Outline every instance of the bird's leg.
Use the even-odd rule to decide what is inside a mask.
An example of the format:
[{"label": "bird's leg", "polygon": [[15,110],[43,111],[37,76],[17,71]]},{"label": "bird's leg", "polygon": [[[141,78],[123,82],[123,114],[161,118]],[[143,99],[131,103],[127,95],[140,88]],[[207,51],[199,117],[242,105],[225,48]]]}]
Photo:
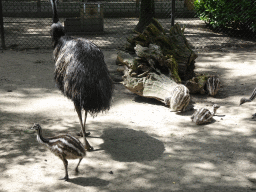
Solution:
[{"label": "bird's leg", "polygon": [[83,127],[85,134],[85,136],[89,136],[90,134],[90,132],[87,132],[86,134],[85,127],[85,126],[87,118],[87,111],[85,111],[85,115],[84,120]]},{"label": "bird's leg", "polygon": [[[81,107],[75,105],[75,108],[78,115],[81,128],[80,134],[79,132],[77,135],[83,137],[83,132],[82,134],[83,126],[85,130],[85,124],[87,116],[87,112],[85,110],[85,116],[84,125],[82,122]],[[85,132],[85,136],[91,135],[90,134],[90,132],[86,133]]]},{"label": "bird's leg", "polygon": [[[87,111],[85,109],[85,113],[83,127],[85,133],[86,133],[85,128],[85,126],[87,118]],[[89,132],[86,134],[91,134]]]},{"label": "bird's leg", "polygon": [[79,170],[78,169],[78,165],[79,167],[81,160],[84,158],[80,158],[78,163],[75,169],[76,174],[78,174]]},{"label": "bird's leg", "polygon": [[64,165],[65,171],[65,177],[64,177],[59,180],[63,180],[68,181],[69,180],[68,171],[67,166],[68,168],[68,162],[64,157],[60,157],[62,160]]},{"label": "bird's leg", "polygon": [[85,111],[85,115],[84,122],[82,125],[82,131],[85,142],[86,148],[88,151],[92,151],[93,149],[94,148],[90,145],[86,139],[86,135],[87,136],[86,134],[87,134],[89,135],[90,133],[89,134],[87,133],[86,133],[85,129],[85,127],[87,116],[87,111]]},{"label": "bird's leg", "polygon": [[[80,106],[76,106],[75,104],[75,108],[78,115],[81,127],[82,136],[83,136],[85,143],[85,147],[88,151],[92,151],[93,149],[93,147],[91,147],[86,138],[85,128],[82,122],[82,119],[81,110]],[[84,123],[85,125],[87,114],[87,110],[86,113]]]}]

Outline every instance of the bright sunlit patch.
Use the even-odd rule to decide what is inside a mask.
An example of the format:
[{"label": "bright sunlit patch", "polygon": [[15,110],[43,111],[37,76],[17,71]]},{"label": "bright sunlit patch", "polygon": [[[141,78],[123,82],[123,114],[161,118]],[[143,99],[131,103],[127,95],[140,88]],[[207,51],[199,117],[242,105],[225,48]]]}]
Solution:
[{"label": "bright sunlit patch", "polygon": [[[53,109],[58,109],[60,112],[64,106],[66,111],[69,107],[73,109],[73,105],[69,102],[67,98],[63,97],[64,96],[57,92],[49,93],[45,93],[44,90],[38,89],[29,89],[28,92],[24,93],[22,91],[18,92],[18,91],[11,93],[0,94],[2,95],[0,97],[1,101],[0,108],[5,111],[7,112],[24,113],[39,113],[47,111],[51,111]],[[44,95],[42,98],[42,91]]]},{"label": "bright sunlit patch", "polygon": [[183,182],[193,182],[198,181],[196,182],[211,183],[215,183],[221,176],[220,172],[218,171],[216,166],[213,163],[209,162],[203,162],[201,163],[189,163],[183,166],[183,168],[186,172],[186,174],[183,180]]}]

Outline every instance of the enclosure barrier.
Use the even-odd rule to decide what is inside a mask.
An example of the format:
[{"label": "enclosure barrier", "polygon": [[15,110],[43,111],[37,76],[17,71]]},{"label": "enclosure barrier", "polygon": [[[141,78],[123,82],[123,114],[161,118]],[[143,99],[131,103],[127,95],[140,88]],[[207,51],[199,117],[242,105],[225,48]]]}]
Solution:
[{"label": "enclosure barrier", "polygon": [[[136,4],[136,0],[110,0],[100,1],[96,6],[100,5],[100,15],[94,18],[86,13],[83,17],[81,10],[82,2],[73,0],[59,0],[58,9],[60,20],[69,34],[83,36],[90,40],[102,48],[115,49],[122,49],[126,42],[127,37],[133,34],[135,28],[138,23],[139,19],[140,4]],[[50,48],[51,44],[50,31],[52,12],[51,6],[48,0],[0,0],[0,18],[1,48],[16,48],[20,49],[33,48]],[[235,44],[244,44],[246,39],[246,44],[255,44],[255,40],[253,40],[245,33],[240,35],[241,38],[233,38],[229,35],[219,33],[215,33],[208,29],[203,21],[195,17],[194,4],[194,0],[154,0],[155,13],[155,17],[163,27],[167,33],[171,26],[178,22],[183,27],[185,27],[185,35],[191,44],[196,49],[203,49],[207,47],[215,47],[232,46]]]}]

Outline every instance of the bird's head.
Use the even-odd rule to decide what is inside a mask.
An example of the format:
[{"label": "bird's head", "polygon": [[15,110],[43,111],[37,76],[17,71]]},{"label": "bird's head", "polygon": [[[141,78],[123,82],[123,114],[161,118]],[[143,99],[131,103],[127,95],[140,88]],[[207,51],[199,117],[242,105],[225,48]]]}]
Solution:
[{"label": "bird's head", "polygon": [[37,131],[41,129],[41,126],[37,123],[36,123],[32,126],[34,127],[31,127],[32,130],[36,130]]},{"label": "bird's head", "polygon": [[220,106],[216,104],[214,104],[213,107],[213,115],[215,115],[218,108],[220,108]]},{"label": "bird's head", "polygon": [[216,109],[220,108],[220,106],[216,104],[215,105],[214,103],[213,108]]},{"label": "bird's head", "polygon": [[246,98],[241,98],[240,101],[240,105],[241,105],[247,102],[248,102],[252,101]]}]

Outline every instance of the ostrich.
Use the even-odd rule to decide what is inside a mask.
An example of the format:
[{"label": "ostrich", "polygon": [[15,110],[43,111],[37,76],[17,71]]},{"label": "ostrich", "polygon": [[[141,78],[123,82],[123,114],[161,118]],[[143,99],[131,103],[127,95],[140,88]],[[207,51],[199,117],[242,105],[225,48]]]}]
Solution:
[{"label": "ostrich", "polygon": [[[58,87],[64,95],[73,101],[79,120],[81,128],[80,135],[84,137],[85,146],[87,150],[93,150],[93,149],[88,142],[85,137],[90,134],[85,132],[85,126],[88,111],[92,116],[96,116],[97,113],[109,110],[113,91],[113,84],[108,70],[104,60],[104,56],[101,50],[96,45],[84,38],[75,38],[65,35],[64,27],[59,22],[57,10],[56,0],[50,0],[52,5],[53,13],[53,23],[51,26],[51,31],[52,41],[54,49],[53,53],[55,64],[54,78]],[[85,111],[84,123],[82,117],[82,110]]]},{"label": "ostrich", "polygon": [[65,170],[65,177],[61,178],[63,180],[69,180],[68,171],[67,166],[68,168],[68,163],[67,159],[79,159],[79,161],[75,169],[76,173],[78,173],[78,167],[81,161],[86,154],[85,148],[84,147],[82,143],[76,138],[70,135],[61,135],[49,138],[44,138],[42,135],[42,129],[40,125],[36,123],[31,129],[36,131],[37,133],[37,138],[38,142],[42,144],[49,149],[53,153],[60,158],[63,162]]},{"label": "ostrich", "polygon": [[[240,101],[240,105],[244,104],[244,103],[253,101],[255,99],[256,95],[256,88],[255,88],[252,93],[250,97],[251,98],[241,98]],[[254,115],[253,113],[253,118],[255,118],[256,116],[256,112]]]}]

